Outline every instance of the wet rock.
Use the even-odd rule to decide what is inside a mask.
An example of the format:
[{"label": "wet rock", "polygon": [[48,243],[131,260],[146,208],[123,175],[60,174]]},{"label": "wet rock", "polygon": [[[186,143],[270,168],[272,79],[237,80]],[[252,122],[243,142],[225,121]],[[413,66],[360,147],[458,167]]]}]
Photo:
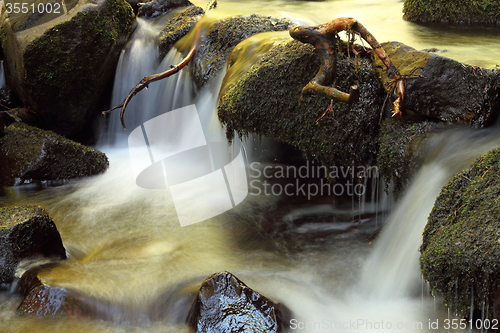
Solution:
[{"label": "wet rock", "polygon": [[402,194],[407,184],[409,184],[414,174],[419,168],[423,161],[425,152],[423,148],[430,134],[435,133],[446,127],[446,123],[417,119],[412,119],[406,115],[403,117],[387,118],[382,122],[379,140],[380,145],[377,160],[377,164],[386,184],[394,184],[393,193],[396,197]]},{"label": "wet rock", "polygon": [[62,259],[66,258],[65,250],[59,233],[53,221],[42,207],[34,206],[19,206],[17,207],[8,207],[0,208],[0,283],[9,283],[13,281],[16,269],[21,260],[37,257],[46,257]]},{"label": "wet rock", "polygon": [[91,303],[83,301],[75,293],[68,289],[59,287],[50,286],[42,282],[38,275],[40,271],[46,271],[51,269],[55,265],[51,264],[45,264],[28,270],[24,273],[19,282],[19,289],[24,298],[17,309],[17,313],[21,315],[54,316],[67,316],[84,317],[89,318],[95,316],[97,309]]},{"label": "wet rock", "polygon": [[194,326],[197,332],[250,332],[255,333],[260,332],[265,333],[278,332],[282,331],[281,311],[278,305],[248,287],[241,281],[229,272],[217,273],[207,278],[203,283],[199,291],[197,299],[190,313],[190,324]]},{"label": "wet rock", "polygon": [[6,128],[4,137],[0,141],[0,162],[2,166],[0,170],[0,184],[11,185],[49,180],[61,180],[89,176],[104,172],[109,165],[107,157],[101,152],[89,147],[84,146],[51,132],[32,127],[22,123],[14,123]]},{"label": "wet rock", "polygon": [[192,6],[179,12],[180,13],[165,23],[165,27],[160,33],[158,45],[160,50],[160,56],[164,57],[175,43],[190,31],[199,20],[204,13],[204,10],[200,7]]},{"label": "wet rock", "polygon": [[[64,3],[52,8],[52,13],[39,14],[27,13],[8,13],[4,10],[0,19],[2,23],[0,31],[7,69],[10,75],[10,85],[25,105],[31,107],[45,127],[64,135],[72,135],[80,131],[96,112],[94,108],[105,86],[113,75],[121,48],[125,42],[132,27],[133,17],[132,7],[123,0],[99,0],[95,1],[77,0]],[[27,6],[39,6],[39,1],[27,0]]]},{"label": "wet rock", "polygon": [[190,6],[194,5],[188,0],[155,0],[146,3],[140,7],[138,12],[138,16],[143,16],[152,18],[155,17],[166,14],[176,8]]},{"label": "wet rock", "polygon": [[[349,91],[350,86],[355,84],[359,86],[360,96],[359,101],[351,105],[339,102],[332,105],[333,112],[325,112],[330,105],[329,98],[314,96],[301,96],[302,89],[316,74],[319,68],[319,61],[315,55],[313,46],[293,40],[275,44],[252,64],[245,57],[230,60],[230,64],[220,96],[218,111],[219,118],[226,128],[226,133],[229,138],[233,138],[235,130],[241,137],[252,133],[276,139],[289,144],[302,151],[311,155],[324,165],[369,166],[375,165],[378,148],[379,121],[384,95],[382,87],[373,72],[370,60],[366,58],[350,58],[343,54],[338,54],[337,73],[337,87],[343,91]],[[245,68],[243,72],[234,74],[232,69]],[[259,44],[256,49],[265,47]],[[230,79],[233,74],[236,78]]]},{"label": "wet rock", "polygon": [[496,149],[475,161],[469,169],[454,176],[442,190],[436,201],[423,234],[420,263],[424,278],[429,282],[431,288],[443,295],[445,301],[454,313],[465,315],[470,314],[471,298],[476,309],[488,309],[489,313],[484,313],[485,317],[490,318],[494,303],[494,296],[500,281],[500,206],[498,202],[500,191],[500,150]]},{"label": "wet rock", "polygon": [[211,25],[209,33],[202,36],[196,53],[193,60],[192,75],[194,81],[200,88],[213,77],[217,77],[220,72],[225,66],[231,52],[237,44],[253,35],[263,32],[288,30],[293,24],[291,20],[284,18],[274,18],[270,16],[262,16],[254,14],[249,16],[234,17],[218,21],[214,23],[207,20],[205,24]]},{"label": "wet rock", "polygon": [[[498,71],[469,66],[458,62],[454,60],[426,52],[419,51],[398,42],[391,42],[382,44],[389,57],[401,74],[409,76],[405,83],[405,97],[404,106],[418,114],[448,122],[470,125],[474,127],[484,127],[493,123],[497,118],[500,112],[500,75]],[[382,82],[386,91],[391,91],[394,82],[387,77],[385,68],[379,58],[374,58],[374,65],[377,75]]]},{"label": "wet rock", "polygon": [[464,0],[460,1],[452,0],[405,0],[403,9],[404,15],[404,19],[414,22],[429,23],[429,22],[478,24],[500,24],[500,4],[496,1],[472,1]]}]

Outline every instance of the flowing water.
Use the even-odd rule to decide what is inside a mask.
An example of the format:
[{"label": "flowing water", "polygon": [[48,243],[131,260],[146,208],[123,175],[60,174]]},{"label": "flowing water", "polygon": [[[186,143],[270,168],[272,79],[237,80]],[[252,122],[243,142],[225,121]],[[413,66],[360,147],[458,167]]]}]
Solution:
[{"label": "flowing water", "polygon": [[[86,319],[62,316],[50,317],[19,317],[14,312],[21,299],[7,290],[0,293],[0,332],[191,332],[183,323],[195,292],[205,277],[219,271],[230,271],[252,288],[289,308],[292,314],[287,323],[289,331],[314,332],[367,332],[374,331],[415,332],[446,331],[443,321],[451,316],[440,302],[429,295],[418,269],[418,250],[424,225],[440,188],[457,172],[468,166],[474,158],[500,145],[497,129],[477,130],[455,126],[429,140],[427,159],[403,198],[396,204],[376,242],[372,239],[386,213],[389,201],[377,192],[374,178],[372,199],[342,200],[328,196],[314,198],[269,196],[253,191],[237,207],[206,221],[181,227],[170,187],[147,189],[137,186],[127,147],[129,135],[146,121],[175,109],[195,104],[207,143],[224,143],[224,133],[214,113],[218,91],[223,78],[201,91],[193,89],[187,70],[167,80],[152,84],[133,99],[126,116],[127,132],[121,129],[117,115],[113,114],[105,126],[99,147],[110,157],[110,169],[102,175],[44,189],[28,186],[8,190],[5,203],[37,203],[44,206],[56,222],[69,256],[67,261],[39,275],[49,286],[67,288],[98,309],[99,319]],[[500,54],[499,31],[494,29],[440,28],[424,27],[401,20],[402,1],[371,1],[367,0],[310,2],[268,1],[221,1],[213,15],[229,15],[258,13],[288,16],[303,24],[318,24],[342,16],[352,16],[360,20],[380,41],[399,40],[418,49],[432,47],[448,50],[445,55],[470,64],[492,68],[498,63],[492,54]],[[112,105],[119,104],[125,95],[143,76],[166,69],[181,58],[175,50],[160,60],[153,40],[162,23],[161,19],[154,23],[140,20],[138,28],[118,64]],[[231,159],[241,151],[246,157],[250,167],[249,176],[266,167],[279,168],[279,145],[257,140],[234,144],[227,149]],[[204,204],[192,199],[192,210],[196,210]]]}]

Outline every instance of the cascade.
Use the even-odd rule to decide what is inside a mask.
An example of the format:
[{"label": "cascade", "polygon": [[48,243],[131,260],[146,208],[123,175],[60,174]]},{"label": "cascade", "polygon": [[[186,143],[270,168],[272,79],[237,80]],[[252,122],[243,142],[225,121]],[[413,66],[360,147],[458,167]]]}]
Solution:
[{"label": "cascade", "polygon": [[[185,69],[172,77],[152,84],[132,99],[125,118],[128,129],[122,130],[117,110],[110,114],[98,146],[110,157],[111,167],[105,174],[62,187],[48,189],[25,200],[41,203],[56,221],[71,259],[42,277],[50,286],[63,287],[84,295],[85,300],[93,299],[106,320],[90,322],[75,319],[49,320],[37,318],[26,320],[15,316],[15,300],[5,302],[6,295],[0,292],[0,322],[8,321],[14,332],[38,331],[43,332],[188,332],[181,319],[189,308],[189,295],[194,293],[203,279],[214,272],[227,270],[242,278],[252,288],[286,305],[293,312],[289,328],[303,332],[436,332],[429,328],[429,322],[448,317],[447,310],[423,291],[418,262],[422,231],[439,190],[455,173],[467,167],[474,158],[500,145],[500,139],[493,129],[477,130],[456,126],[429,140],[426,161],[388,218],[382,232],[372,246],[367,247],[364,237],[380,227],[386,214],[375,211],[377,207],[391,207],[390,197],[382,195],[385,186],[375,178],[371,179],[372,195],[354,200],[349,208],[338,208],[327,205],[291,210],[282,218],[292,220],[302,212],[323,209],[331,213],[360,217],[363,212],[375,212],[376,218],[363,233],[342,234],[320,247],[307,248],[298,255],[263,250],[252,243],[280,241],[259,239],[258,232],[249,227],[265,219],[267,212],[279,199],[260,196],[248,196],[244,204],[227,213],[204,222],[184,227],[179,226],[171,193],[165,189],[147,189],[139,187],[132,173],[127,143],[132,132],[150,120],[176,109],[195,104],[205,138],[208,143],[223,143],[231,161],[240,151],[240,143],[227,144],[224,131],[215,114],[218,93],[225,73],[201,91],[196,91],[189,76],[189,70]],[[162,27],[162,19],[155,21],[138,19],[138,27],[127,48],[123,51],[116,73],[112,104],[116,106],[142,77],[165,70],[180,60],[180,55],[174,48],[164,59],[160,60],[154,37]],[[153,305],[161,298],[166,315],[159,321],[149,320]],[[250,163],[258,154],[252,154],[260,142],[249,140],[244,145]],[[328,6],[345,6],[340,13],[349,13],[350,1],[329,1]],[[400,1],[382,2],[390,8],[400,8]],[[358,5],[377,6],[368,0],[357,0]],[[312,231],[302,225],[296,235]],[[378,5],[376,18],[386,10]],[[286,4],[286,10],[293,10],[295,5]],[[369,8],[361,11],[368,18]],[[197,202],[193,202],[192,210],[197,210]],[[212,172],[216,169],[212,160]]]}]

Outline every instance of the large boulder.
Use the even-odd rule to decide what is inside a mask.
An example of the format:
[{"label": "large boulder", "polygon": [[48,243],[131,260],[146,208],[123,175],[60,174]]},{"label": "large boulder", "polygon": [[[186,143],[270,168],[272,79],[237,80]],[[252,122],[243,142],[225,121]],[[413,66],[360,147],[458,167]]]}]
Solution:
[{"label": "large boulder", "polygon": [[[465,315],[469,314],[471,303],[474,308],[492,312],[495,292],[500,282],[500,207],[498,203],[500,192],[500,149],[496,149],[475,161],[469,169],[456,175],[442,190],[436,201],[423,234],[420,263],[424,278],[429,282],[431,288],[441,294],[454,313]],[[485,317],[491,317],[491,313],[484,313]]]},{"label": "large boulder", "polygon": [[360,96],[358,102],[351,105],[340,102],[333,103],[332,112],[326,112],[331,102],[329,98],[316,96],[301,96],[302,89],[317,73],[320,63],[311,45],[288,39],[280,43],[274,43],[270,48],[263,45],[249,46],[250,50],[269,49],[252,64],[242,51],[240,59],[247,66],[242,66],[239,59],[233,59],[233,55],[238,56],[241,45],[234,50],[220,96],[218,111],[219,118],[226,127],[227,135],[232,138],[235,131],[243,136],[252,133],[273,138],[291,145],[304,152],[312,155],[324,165],[356,165],[371,166],[375,164],[378,147],[379,122],[384,98],[383,89],[373,72],[370,59],[365,57],[353,58],[341,53],[337,60],[337,88],[347,92],[354,83],[359,86]]},{"label": "large boulder", "polygon": [[206,279],[203,283],[199,291],[198,296],[191,310],[190,317],[190,324],[194,326],[197,332],[202,333],[207,332],[241,332],[264,333],[274,333],[282,331],[282,316],[279,305],[258,293],[247,286],[241,281],[229,272],[223,272],[214,274]]},{"label": "large boulder", "polygon": [[42,257],[61,259],[66,258],[66,252],[59,233],[54,223],[47,213],[42,207],[35,206],[0,207],[0,283],[9,283],[13,281],[18,264],[24,259],[30,259]]},{"label": "large boulder", "polygon": [[202,23],[207,25],[201,28],[209,30],[208,34],[201,36],[200,42],[193,60],[192,67],[192,76],[198,87],[202,87],[206,83],[213,78],[218,76],[221,70],[225,67],[230,54],[234,47],[242,41],[256,34],[263,32],[288,30],[294,24],[291,20],[284,18],[274,18],[270,16],[263,16],[254,14],[249,16],[234,17],[221,20],[206,20]]},{"label": "large boulder", "polygon": [[0,140],[0,184],[7,185],[15,185],[32,182],[38,182],[48,180],[61,180],[84,177],[102,173],[108,168],[109,164],[107,157],[102,152],[67,139],[52,132],[43,130],[20,123],[13,123],[5,130],[5,134]]},{"label": "large boulder", "polygon": [[428,23],[432,22],[451,23],[465,23],[470,24],[474,23],[487,24],[500,24],[500,3],[495,0],[484,0],[480,1],[462,0],[405,0],[403,10],[405,19],[414,22]]},{"label": "large boulder", "polygon": [[[394,65],[405,78],[405,90],[404,107],[413,111],[418,114],[443,121],[469,125],[475,127],[485,127],[491,124],[497,119],[500,112],[500,75],[499,71],[465,65],[454,60],[428,52],[418,51],[413,48],[398,42],[391,42],[381,44]],[[374,58],[374,68],[378,76],[387,92],[391,92],[395,82],[386,75],[386,69],[379,58]]]},{"label": "large boulder", "polygon": [[[31,107],[44,126],[66,136],[75,134],[83,128],[96,111],[94,108],[104,87],[113,76],[121,48],[131,30],[133,19],[133,9],[123,0],[77,0],[66,3],[53,3],[50,14],[47,5],[40,7],[39,1],[27,0],[27,13],[21,12],[17,14],[3,7],[0,19],[2,44],[11,86],[25,105]],[[31,8],[43,8],[44,13],[33,13]]]}]

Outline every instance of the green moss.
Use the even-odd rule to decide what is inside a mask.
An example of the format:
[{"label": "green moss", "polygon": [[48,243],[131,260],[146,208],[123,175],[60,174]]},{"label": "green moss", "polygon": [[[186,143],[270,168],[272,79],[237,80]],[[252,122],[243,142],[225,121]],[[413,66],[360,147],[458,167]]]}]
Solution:
[{"label": "green moss", "polygon": [[204,11],[202,8],[196,6],[192,6],[185,9],[180,10],[173,18],[166,22],[165,27],[160,33],[158,44],[160,51],[160,57],[164,57],[175,43],[176,42],[190,31],[199,20]]},{"label": "green moss", "polygon": [[378,121],[383,98],[382,88],[373,74],[370,61],[364,58],[356,59],[339,55],[337,70],[337,87],[343,91],[348,91],[351,85],[358,84],[360,88],[360,100],[352,105],[338,102],[334,104],[334,112],[327,113],[323,118],[319,119],[330,104],[330,99],[316,96],[306,96],[301,99],[302,88],[315,76],[319,68],[319,63],[312,46],[295,41],[273,47],[243,74],[241,78],[225,89],[220,98],[219,109],[219,117],[226,127],[228,137],[232,138],[235,131],[244,136],[250,133],[271,137],[294,146],[304,152],[310,154],[325,165],[374,165],[378,147],[377,139],[379,130]]},{"label": "green moss", "polygon": [[48,128],[53,123],[61,123],[61,112],[68,110],[80,110],[80,112],[71,112],[73,118],[68,118],[62,126],[85,122],[89,112],[88,107],[97,101],[99,89],[93,87],[102,87],[108,78],[102,75],[115,65],[110,54],[119,41],[119,37],[127,34],[131,29],[133,14],[131,7],[124,0],[106,0],[102,12],[92,10],[79,12],[70,20],[61,22],[50,29],[28,46],[24,55],[26,72],[24,83],[28,92],[32,97],[32,106],[39,112],[43,113],[43,120]]},{"label": "green moss", "polygon": [[500,24],[500,1],[496,0],[409,0],[405,0],[403,10],[405,19],[417,22],[435,22],[458,23],[469,23],[496,24]]},{"label": "green moss", "polygon": [[387,184],[392,183],[394,187],[393,193],[397,198],[403,191],[412,178],[414,173],[419,167],[423,161],[422,147],[429,135],[446,126],[442,123],[421,120],[417,121],[407,117],[397,117],[395,118],[387,118],[382,122],[381,131],[379,139],[380,146],[377,158],[377,162],[381,174]]},{"label": "green moss", "polygon": [[[443,295],[446,303],[458,314],[467,315],[470,310],[472,291],[474,295],[474,307],[481,309],[483,299],[491,311],[495,292],[500,281],[500,149],[490,152],[476,161],[469,169],[455,176],[442,190],[429,217],[429,221],[424,231],[423,244],[421,248],[421,266],[424,277],[429,283],[432,288]],[[491,313],[487,314],[491,319]]]},{"label": "green moss", "polygon": [[0,183],[10,185],[20,181],[60,180],[88,176],[104,172],[109,165],[106,155],[94,149],[69,140],[52,132],[38,129],[22,123],[14,123],[5,130],[5,136],[0,139],[0,158],[2,162],[2,168],[0,172]]}]

